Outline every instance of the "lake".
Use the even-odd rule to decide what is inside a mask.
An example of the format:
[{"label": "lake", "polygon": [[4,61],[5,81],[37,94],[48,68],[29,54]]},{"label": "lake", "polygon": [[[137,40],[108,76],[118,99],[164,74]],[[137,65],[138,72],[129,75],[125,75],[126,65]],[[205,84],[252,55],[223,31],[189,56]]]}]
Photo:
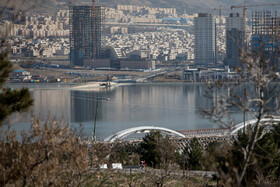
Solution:
[{"label": "lake", "polygon": [[[121,85],[113,88],[87,89],[79,90],[70,85],[56,84],[20,85],[12,84],[7,86],[15,88],[25,86],[30,88],[31,94],[34,99],[34,104],[28,112],[19,114],[13,114],[6,123],[13,124],[12,127],[18,130],[27,129],[30,127],[30,121],[32,114],[38,117],[45,119],[49,116],[58,119],[64,118],[70,124],[74,126],[82,123],[85,134],[91,134],[93,129],[95,113],[97,113],[97,118],[96,135],[98,139],[103,139],[112,134],[124,129],[139,126],[153,126],[164,127],[176,130],[205,129],[206,128],[219,128],[219,126],[210,122],[210,121],[201,117],[200,110],[207,102],[204,96],[205,83],[141,83],[143,84]],[[239,114],[237,118],[241,119]]]}]

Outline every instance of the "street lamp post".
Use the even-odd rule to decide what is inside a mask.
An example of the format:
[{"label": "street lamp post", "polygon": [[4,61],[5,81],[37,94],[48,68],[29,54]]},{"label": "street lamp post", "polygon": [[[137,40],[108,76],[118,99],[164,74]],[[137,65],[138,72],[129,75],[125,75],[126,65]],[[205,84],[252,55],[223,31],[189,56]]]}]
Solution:
[{"label": "street lamp post", "polygon": [[96,106],[95,111],[94,126],[92,136],[92,141],[95,141],[96,139],[96,129],[97,117],[98,105],[98,101],[104,100],[108,101],[111,99],[107,98],[96,98]]},{"label": "street lamp post", "polygon": [[247,107],[246,109],[247,105],[247,99],[246,101],[247,97],[247,93],[245,85],[243,85],[244,87],[243,95],[244,103],[243,118],[244,125],[243,130],[245,133],[245,129],[246,117]]}]

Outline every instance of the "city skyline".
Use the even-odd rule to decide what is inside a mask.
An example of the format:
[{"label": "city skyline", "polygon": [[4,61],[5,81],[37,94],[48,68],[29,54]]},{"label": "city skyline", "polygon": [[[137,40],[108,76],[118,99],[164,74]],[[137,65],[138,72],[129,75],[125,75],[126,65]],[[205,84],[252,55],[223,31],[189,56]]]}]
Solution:
[{"label": "city skyline", "polygon": [[[67,23],[73,23],[68,19],[69,11],[65,10],[59,10],[55,16],[33,16],[29,13],[21,13],[14,22],[2,21],[1,28],[8,31],[10,36],[15,37],[20,41],[15,43],[15,40],[11,40],[12,46],[12,55],[20,57],[42,57],[46,58],[59,56],[63,56],[65,63],[69,54],[71,65],[75,55],[76,59],[83,56],[87,59],[92,59],[100,57],[101,43],[103,42],[104,46],[109,46],[116,49],[119,48],[126,54],[136,50],[146,50],[150,51],[150,58],[162,62],[166,61],[177,62],[182,56],[186,56],[186,60],[190,62],[196,61],[196,64],[204,64],[198,61],[199,55],[195,55],[195,46],[197,43],[194,38],[195,32],[192,31],[195,25],[194,21],[199,16],[196,14],[190,15],[186,14],[182,14],[183,18],[178,19],[168,18],[168,16],[178,16],[175,8],[158,8],[140,7],[129,5],[120,5],[115,8],[104,8],[105,14],[105,29],[101,31],[103,27],[101,22],[95,25],[101,24],[94,29],[89,29],[87,33],[92,32],[87,36],[93,36],[87,39],[77,38],[76,43],[81,42],[84,46],[87,42],[91,43],[87,48],[93,44],[91,40],[95,38],[96,51],[92,48],[86,51],[93,51],[91,55],[89,52],[82,51],[74,53],[74,44],[72,26]],[[219,20],[216,16],[211,15],[215,21],[211,21],[219,28],[219,32],[212,28],[212,38],[215,38],[210,46],[213,53],[213,60],[209,60],[210,63],[222,62],[226,56],[224,63],[231,66],[237,62],[240,45],[236,45],[235,39],[240,37],[240,26],[228,26],[230,19],[233,25],[233,20],[238,20],[241,24],[243,17],[238,13],[233,13],[226,17],[222,16]],[[26,49],[26,42],[32,44]],[[185,24],[185,28],[175,28]],[[107,36],[101,39],[101,33]],[[167,29],[168,25],[172,26],[172,29]],[[84,65],[83,59],[79,65]],[[82,34],[76,34],[76,36],[82,36]],[[231,15],[238,15],[238,18],[235,17]],[[237,31],[231,30],[236,27]],[[117,22],[121,23],[118,27]],[[198,52],[203,52],[200,50],[196,50]],[[50,43],[53,39],[55,42]],[[141,24],[146,25],[141,27]],[[157,27],[152,26],[157,24]],[[137,27],[139,31],[135,30]],[[68,37],[70,34],[70,41]],[[63,29],[60,31],[56,30]]]}]

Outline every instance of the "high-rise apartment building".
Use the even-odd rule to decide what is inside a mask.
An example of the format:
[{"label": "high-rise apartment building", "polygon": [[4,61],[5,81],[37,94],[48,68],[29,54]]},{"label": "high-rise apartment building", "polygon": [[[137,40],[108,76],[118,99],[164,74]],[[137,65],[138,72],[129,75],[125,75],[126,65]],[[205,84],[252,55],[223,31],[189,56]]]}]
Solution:
[{"label": "high-rise apartment building", "polygon": [[195,45],[195,64],[204,65],[206,65],[216,63],[216,50],[217,52],[216,43],[216,18],[211,15],[212,14],[206,13],[199,13],[197,18],[196,16],[194,19],[194,23]]},{"label": "high-rise apartment building", "polygon": [[69,14],[70,16],[69,20],[70,30],[70,61],[72,65],[84,66],[84,60],[89,60],[99,58],[101,50],[101,41],[102,23],[104,19],[104,9],[99,6],[94,6],[96,7],[91,6],[79,5],[80,6],[71,5]]},{"label": "high-rise apartment building", "polygon": [[242,50],[243,40],[243,34],[244,24],[243,17],[241,17],[239,13],[231,13],[226,19],[226,57],[224,62],[225,64],[230,66],[231,67],[235,67],[240,65],[239,60],[240,50]]}]

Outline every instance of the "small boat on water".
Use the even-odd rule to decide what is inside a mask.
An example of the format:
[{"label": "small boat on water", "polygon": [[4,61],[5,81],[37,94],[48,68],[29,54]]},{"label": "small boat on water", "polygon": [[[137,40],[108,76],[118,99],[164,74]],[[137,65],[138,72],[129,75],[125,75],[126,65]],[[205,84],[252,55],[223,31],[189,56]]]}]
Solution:
[{"label": "small boat on water", "polygon": [[98,84],[100,85],[98,86],[103,87],[110,87],[111,85],[111,83],[109,82],[103,82]]}]

